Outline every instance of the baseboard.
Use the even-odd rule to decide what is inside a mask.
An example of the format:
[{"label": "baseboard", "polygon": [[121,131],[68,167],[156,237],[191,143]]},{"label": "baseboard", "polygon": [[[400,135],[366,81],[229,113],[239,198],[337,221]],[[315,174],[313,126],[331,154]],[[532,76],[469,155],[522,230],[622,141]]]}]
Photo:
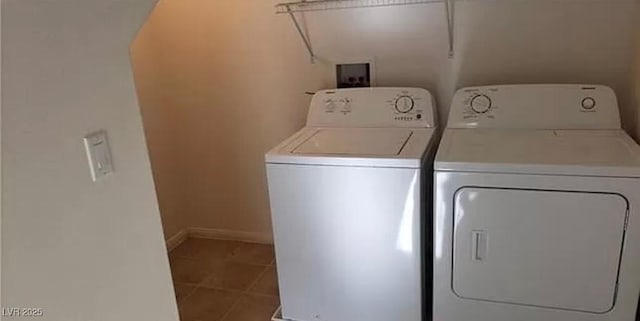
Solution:
[{"label": "baseboard", "polygon": [[176,248],[177,247],[185,241],[189,235],[187,229],[184,229],[179,231],[172,236],[167,239],[166,242],[167,251],[169,252]]},{"label": "baseboard", "polygon": [[270,233],[263,233],[242,231],[219,229],[192,227],[187,229],[189,237],[200,238],[204,238],[226,240],[240,241],[265,244],[273,244],[273,239]]},{"label": "baseboard", "polygon": [[262,233],[230,230],[206,228],[192,227],[181,230],[166,240],[167,251],[170,252],[184,242],[188,237],[197,238],[212,239],[227,240],[247,242],[252,243],[269,244],[273,244],[273,239],[270,233]]},{"label": "baseboard", "polygon": [[282,320],[281,306],[279,306],[275,312],[273,314],[271,318],[272,321],[287,321],[283,319]]}]

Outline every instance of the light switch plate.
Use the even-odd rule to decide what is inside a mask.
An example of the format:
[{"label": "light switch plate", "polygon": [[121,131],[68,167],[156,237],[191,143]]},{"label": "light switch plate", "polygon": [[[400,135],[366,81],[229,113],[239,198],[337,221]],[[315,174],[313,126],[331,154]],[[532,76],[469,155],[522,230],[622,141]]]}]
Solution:
[{"label": "light switch plate", "polygon": [[90,171],[92,179],[94,182],[107,175],[113,172],[114,169],[106,131],[102,130],[84,136],[84,143],[89,163]]}]

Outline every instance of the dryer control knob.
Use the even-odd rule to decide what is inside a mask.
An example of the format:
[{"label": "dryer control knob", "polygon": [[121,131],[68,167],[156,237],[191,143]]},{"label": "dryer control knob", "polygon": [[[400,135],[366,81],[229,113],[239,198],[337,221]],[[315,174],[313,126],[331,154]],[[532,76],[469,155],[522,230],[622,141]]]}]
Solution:
[{"label": "dryer control knob", "polygon": [[414,108],[415,102],[413,98],[409,96],[401,96],[395,100],[395,107],[398,112],[403,113],[407,113],[411,111]]},{"label": "dryer control knob", "polygon": [[583,109],[590,110],[596,107],[596,102],[594,98],[590,97],[587,97],[583,99],[581,103]]},{"label": "dryer control knob", "polygon": [[492,101],[491,100],[488,96],[481,94],[474,96],[471,101],[470,105],[473,111],[477,113],[485,113],[487,112],[491,109],[492,105]]}]

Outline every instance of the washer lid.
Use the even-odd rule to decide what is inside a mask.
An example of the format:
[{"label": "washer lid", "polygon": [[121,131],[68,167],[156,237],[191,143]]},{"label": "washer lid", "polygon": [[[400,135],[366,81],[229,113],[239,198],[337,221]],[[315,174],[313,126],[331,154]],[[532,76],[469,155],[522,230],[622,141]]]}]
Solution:
[{"label": "washer lid", "polygon": [[640,147],[622,130],[565,130],[467,129],[446,129],[435,162],[435,169],[439,171],[449,171],[503,173],[617,177],[640,177]]},{"label": "washer lid", "polygon": [[267,163],[280,164],[379,167],[421,168],[426,153],[434,147],[436,142],[434,128],[324,128],[306,127],[295,134],[267,153],[265,157]]},{"label": "washer lid", "polygon": [[366,128],[362,129],[346,128],[340,129],[320,129],[308,139],[297,146],[293,151],[294,154],[357,155],[399,155],[406,143],[413,133],[410,129],[392,130],[377,128]]}]

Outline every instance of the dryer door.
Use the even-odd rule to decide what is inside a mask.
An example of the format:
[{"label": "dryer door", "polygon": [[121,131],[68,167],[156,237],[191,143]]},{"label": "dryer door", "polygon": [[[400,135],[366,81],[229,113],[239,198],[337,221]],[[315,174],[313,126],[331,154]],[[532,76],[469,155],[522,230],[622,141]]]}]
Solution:
[{"label": "dryer door", "polygon": [[623,241],[628,204],[625,198],[617,194],[469,187],[460,189],[455,195],[454,216],[453,291],[462,298],[532,306],[600,313],[608,312],[614,305],[620,257]]}]

